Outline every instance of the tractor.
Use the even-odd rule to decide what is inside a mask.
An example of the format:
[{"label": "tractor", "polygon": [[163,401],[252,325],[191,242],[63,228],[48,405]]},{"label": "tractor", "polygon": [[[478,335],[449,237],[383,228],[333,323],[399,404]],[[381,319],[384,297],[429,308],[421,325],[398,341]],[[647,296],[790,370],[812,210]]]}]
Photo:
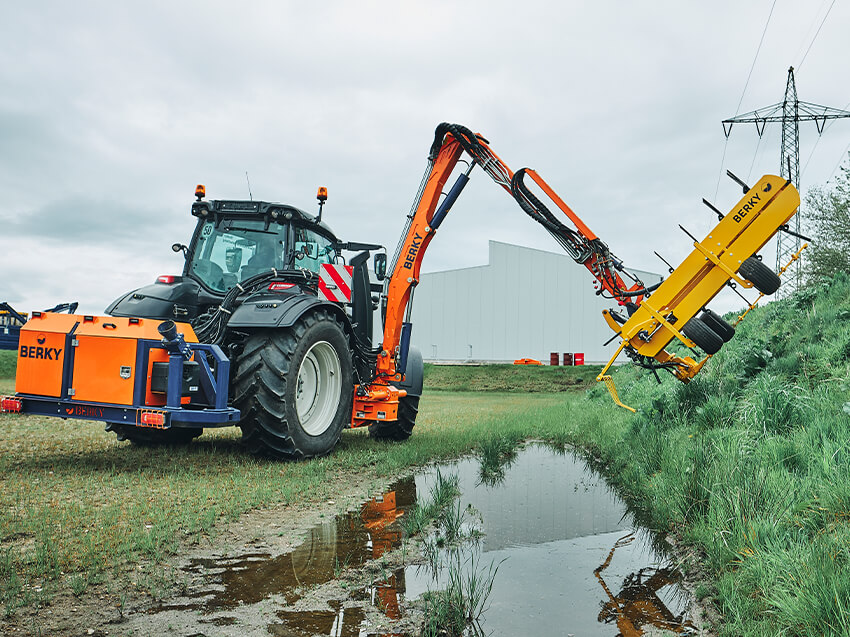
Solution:
[{"label": "tractor", "polygon": [[[231,404],[239,410],[243,442],[252,453],[288,459],[307,458],[325,454],[334,447],[351,416],[354,386],[370,376],[375,356],[371,346],[375,311],[383,284],[370,282],[368,267],[370,254],[374,251],[374,269],[383,279],[387,257],[382,245],[342,242],[321,218],[328,190],[319,188],[319,213],[315,216],[290,205],[257,201],[205,200],[205,187],[198,185],[190,213],[198,220],[189,246],[176,242],[171,248],[185,257],[182,276],[159,276],[155,283],[124,294],[105,309],[110,316],[188,322],[201,342],[220,346],[231,363],[228,392]],[[372,421],[368,429],[374,438],[407,438],[414,424],[423,375],[422,357],[415,351],[402,386],[406,391],[403,423]],[[159,442],[187,442],[202,433],[202,427],[145,428],[132,424],[110,423],[106,426],[121,438],[144,444]],[[343,256],[345,251],[357,252],[347,260]]]}]

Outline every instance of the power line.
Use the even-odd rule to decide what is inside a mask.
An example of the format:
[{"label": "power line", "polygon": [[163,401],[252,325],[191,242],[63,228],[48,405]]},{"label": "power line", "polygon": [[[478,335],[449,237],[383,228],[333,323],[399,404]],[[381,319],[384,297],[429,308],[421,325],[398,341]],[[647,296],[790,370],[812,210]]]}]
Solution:
[{"label": "power line", "polygon": [[[757,60],[774,10],[777,0],[774,0],[768,16],[750,69],[737,107],[735,112],[739,111],[742,103]],[[722,155],[714,197],[716,199],[723,170],[728,143],[728,136],[727,136]]]},{"label": "power line", "polygon": [[804,36],[800,40],[798,51],[793,57],[793,59],[801,59],[802,56],[806,47],[806,42],[810,43],[821,16],[824,12],[824,9],[831,0],[821,0],[818,8],[814,13],[809,25]]},{"label": "power line", "polygon": [[827,183],[831,179],[839,167],[842,162],[847,156],[848,150],[850,150],[850,143],[848,143],[835,166],[827,179]]},{"label": "power line", "polygon": [[[828,177],[827,182],[832,177],[846,154],[848,149],[850,149],[850,142],[844,150],[838,162]],[[814,153],[814,151],[822,136],[821,134],[817,140],[814,147],[807,160],[806,165],[803,170],[803,175]],[[834,119],[829,121],[823,132],[826,132],[838,121]],[[850,105],[849,101],[843,108],[842,110],[846,110]]]},{"label": "power line", "polygon": [[742,94],[735,112],[739,112],[750,80],[758,57],[774,10],[777,0],[774,0],[763,30],[751,67],[748,74]]},{"label": "power line", "polygon": [[807,56],[818,36],[835,3],[835,0],[833,0],[814,36],[802,59],[797,68],[801,69],[804,62]]},{"label": "power line", "polygon": [[[753,158],[747,176],[747,182],[749,182],[752,175],[753,169],[756,162],[759,159],[761,142],[766,141],[771,141],[771,133],[769,130],[766,135],[768,139],[766,140],[763,138],[766,136],[759,136],[756,149],[753,155]],[[761,149],[761,154],[763,155],[765,149]]]}]

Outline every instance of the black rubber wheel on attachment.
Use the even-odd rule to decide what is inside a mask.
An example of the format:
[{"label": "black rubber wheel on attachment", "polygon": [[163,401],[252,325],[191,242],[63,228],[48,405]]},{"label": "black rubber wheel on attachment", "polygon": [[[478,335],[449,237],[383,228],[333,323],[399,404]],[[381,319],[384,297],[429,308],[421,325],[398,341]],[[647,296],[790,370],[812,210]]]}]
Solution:
[{"label": "black rubber wheel on attachment", "polygon": [[128,440],[135,445],[142,446],[153,446],[186,445],[203,433],[203,428],[192,428],[174,427],[166,429],[161,429],[114,423],[109,423],[106,427],[106,431],[115,431],[118,441]]},{"label": "black rubber wheel on attachment", "polygon": [[694,316],[682,329],[682,332],[707,354],[714,354],[718,352],[723,344],[723,339],[700,319]]},{"label": "black rubber wheel on attachment", "polygon": [[704,324],[721,337],[724,343],[729,342],[735,333],[735,328],[726,321],[720,315],[709,309],[705,309],[699,318]]},{"label": "black rubber wheel on attachment", "polygon": [[343,427],[350,421],[353,393],[352,361],[349,343],[342,326],[328,309],[320,309],[304,315],[290,328],[260,330],[247,338],[242,352],[237,358],[232,382],[233,404],[241,411],[242,444],[253,454],[283,459],[302,459],[325,455],[333,449],[339,440]]},{"label": "black rubber wheel on attachment", "polygon": [[781,281],[779,276],[759,259],[753,256],[745,260],[741,265],[739,269],[739,274],[744,278],[751,282],[758,291],[766,295],[771,295],[777,291],[781,285]]}]

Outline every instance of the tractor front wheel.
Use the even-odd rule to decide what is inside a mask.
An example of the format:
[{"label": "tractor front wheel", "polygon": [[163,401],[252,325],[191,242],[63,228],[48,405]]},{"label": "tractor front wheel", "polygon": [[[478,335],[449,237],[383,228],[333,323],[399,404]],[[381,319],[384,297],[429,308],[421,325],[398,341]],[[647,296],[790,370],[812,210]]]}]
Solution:
[{"label": "tractor front wheel", "polygon": [[337,444],[343,428],[350,420],[353,393],[352,362],[348,340],[339,322],[326,310],[317,310],[302,317],[291,328],[262,330],[249,337],[236,361],[236,367],[233,377],[233,403],[241,412],[242,441],[250,453],[282,459],[302,459],[325,455]]}]

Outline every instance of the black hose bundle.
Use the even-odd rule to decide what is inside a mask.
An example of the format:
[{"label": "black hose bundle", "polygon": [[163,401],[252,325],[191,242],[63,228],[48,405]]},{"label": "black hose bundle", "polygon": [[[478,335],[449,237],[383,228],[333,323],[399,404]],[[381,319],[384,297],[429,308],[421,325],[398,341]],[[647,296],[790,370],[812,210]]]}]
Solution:
[{"label": "black hose bundle", "polygon": [[275,280],[282,280],[309,286],[316,286],[318,274],[308,270],[284,270],[270,269],[269,271],[260,273],[249,278],[229,289],[219,306],[211,311],[199,316],[193,321],[192,325],[199,342],[219,345],[223,342],[228,321],[236,307],[243,302],[252,294],[267,288],[267,284]]}]

